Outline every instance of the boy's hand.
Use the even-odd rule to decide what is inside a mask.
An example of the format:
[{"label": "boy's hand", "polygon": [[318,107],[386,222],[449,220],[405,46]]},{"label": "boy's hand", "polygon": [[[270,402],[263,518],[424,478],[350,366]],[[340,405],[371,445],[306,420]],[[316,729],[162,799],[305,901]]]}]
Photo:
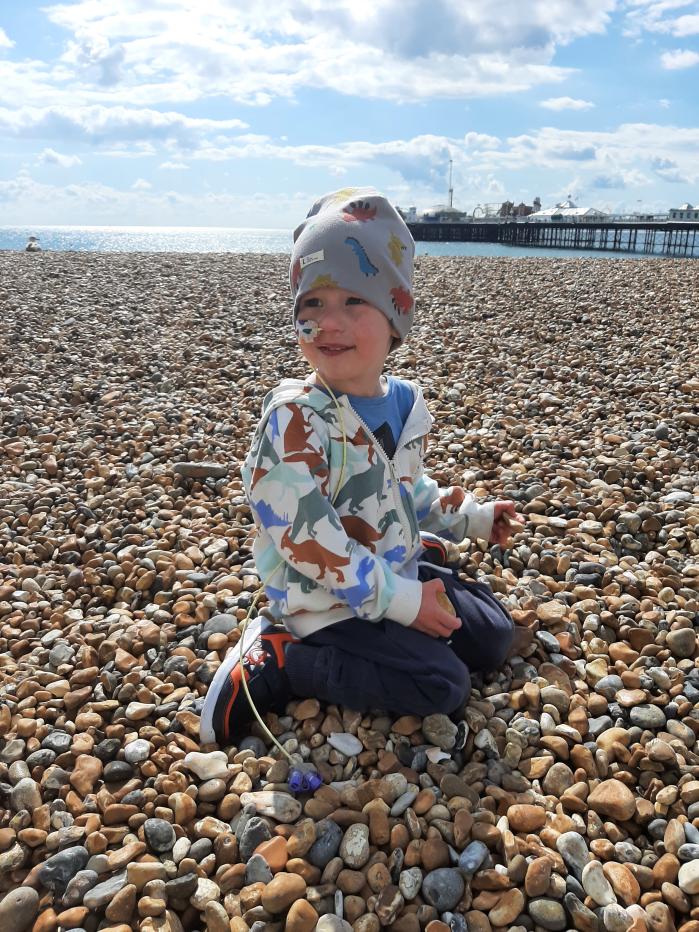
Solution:
[{"label": "boy's hand", "polygon": [[422,595],[420,609],[417,616],[410,627],[422,632],[434,638],[449,637],[456,630],[461,627],[461,620],[447,611],[440,605],[437,597],[439,593],[445,593],[444,583],[439,578],[422,583]]},{"label": "boy's hand", "polygon": [[510,501],[498,501],[494,503],[494,519],[490,537],[489,543],[506,547],[509,540],[514,532],[518,530],[517,525],[524,525],[525,519],[516,513],[514,503]]}]

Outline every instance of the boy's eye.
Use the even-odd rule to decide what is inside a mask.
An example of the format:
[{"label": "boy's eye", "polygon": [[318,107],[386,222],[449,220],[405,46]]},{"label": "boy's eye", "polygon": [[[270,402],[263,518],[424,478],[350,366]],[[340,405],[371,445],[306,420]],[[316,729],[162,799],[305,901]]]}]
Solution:
[{"label": "boy's eye", "polygon": [[347,298],[346,303],[348,305],[358,305],[367,303],[361,298],[356,296],[352,296]]},{"label": "boy's eye", "polygon": [[303,300],[302,305],[304,307],[320,307],[321,303],[319,298],[308,298]]}]

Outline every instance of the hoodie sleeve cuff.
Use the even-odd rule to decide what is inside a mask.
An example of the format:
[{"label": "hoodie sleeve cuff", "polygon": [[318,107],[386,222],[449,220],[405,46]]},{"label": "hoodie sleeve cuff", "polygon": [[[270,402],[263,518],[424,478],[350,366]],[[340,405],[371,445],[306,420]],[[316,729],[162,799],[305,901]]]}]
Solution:
[{"label": "hoodie sleeve cuff", "polygon": [[417,580],[407,579],[395,574],[395,592],[383,617],[407,626],[411,625],[419,613],[422,596],[422,584]]},{"label": "hoodie sleeve cuff", "polygon": [[474,503],[473,500],[463,503],[460,509],[461,513],[466,515],[468,522],[466,530],[466,537],[472,540],[480,539],[487,542],[491,536],[494,519],[494,502],[488,502],[481,504]]}]

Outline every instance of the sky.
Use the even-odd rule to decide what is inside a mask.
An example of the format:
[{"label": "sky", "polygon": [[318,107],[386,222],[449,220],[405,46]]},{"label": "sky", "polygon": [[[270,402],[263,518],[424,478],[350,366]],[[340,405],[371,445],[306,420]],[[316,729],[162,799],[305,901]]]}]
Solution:
[{"label": "sky", "polygon": [[399,205],[423,208],[446,201],[451,158],[455,206],[465,210],[508,200],[552,206],[571,194],[576,204],[616,212],[663,212],[699,197],[699,0],[389,0],[74,0],[44,4],[30,0],[1,0],[0,15],[0,225],[152,225],[293,228],[320,194],[353,185],[374,185]]}]

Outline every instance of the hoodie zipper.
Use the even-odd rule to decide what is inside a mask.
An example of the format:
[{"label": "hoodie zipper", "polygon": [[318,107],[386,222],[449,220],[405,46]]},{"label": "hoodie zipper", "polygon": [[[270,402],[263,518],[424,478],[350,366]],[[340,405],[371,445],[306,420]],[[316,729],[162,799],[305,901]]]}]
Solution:
[{"label": "hoodie zipper", "polygon": [[[399,484],[392,461],[387,455],[378,440],[365,422],[349,403],[346,403],[346,397],[338,399],[345,409],[349,409],[352,414],[357,420],[374,444],[377,453],[388,467],[391,475],[391,485],[394,502],[405,538],[413,547],[416,542],[413,538],[412,533],[400,492]],[[409,440],[404,441],[403,446],[421,434],[417,434]]]}]

